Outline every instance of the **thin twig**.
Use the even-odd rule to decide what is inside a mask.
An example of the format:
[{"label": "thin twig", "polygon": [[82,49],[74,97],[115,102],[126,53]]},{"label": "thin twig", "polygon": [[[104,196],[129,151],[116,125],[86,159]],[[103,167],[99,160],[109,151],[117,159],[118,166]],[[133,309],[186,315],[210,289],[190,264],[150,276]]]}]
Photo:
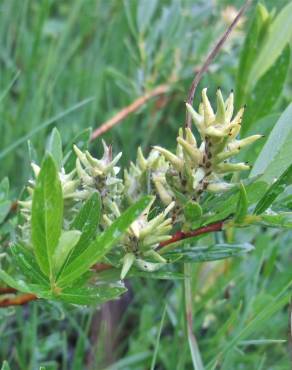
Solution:
[{"label": "thin twig", "polygon": [[[188,238],[197,236],[208,233],[222,230],[225,221],[218,221],[218,222],[187,232],[178,232],[173,235],[171,239],[167,240],[168,241],[161,242],[158,249],[160,249],[166,246],[171,244]],[[0,307],[5,307],[17,305],[22,305],[38,298],[32,294],[24,294],[22,295],[16,296],[12,298],[6,298],[0,301]],[[112,265],[103,263],[98,263],[94,265],[93,264],[92,268],[95,272],[100,273],[100,272],[114,268]],[[18,292],[14,288],[6,287],[2,287],[0,290],[0,294],[16,293]]]},{"label": "thin twig", "polygon": [[179,231],[174,234],[170,239],[160,243],[158,249],[160,249],[170,244],[189,238],[198,236],[206,233],[220,231],[222,230],[224,223],[224,221],[218,221],[218,222],[193,230],[186,232]]},{"label": "thin twig", "polygon": [[95,139],[103,134],[119,123],[127,117],[132,113],[136,111],[149,100],[160,95],[166,94],[170,90],[170,86],[166,84],[158,86],[144,95],[138,98],[133,102],[129,105],[125,107],[121,110],[113,117],[102,124],[92,133],[91,137],[91,141],[94,141]]},{"label": "thin twig", "polygon": [[23,305],[31,301],[38,299],[36,295],[28,293],[26,294],[22,294],[11,298],[7,298],[0,300],[0,307],[5,307],[14,306]]},{"label": "thin twig", "polygon": [[[245,4],[244,4],[231,24],[225,32],[218,41],[207,57],[203,65],[197,73],[194,78],[190,87],[188,95],[187,101],[191,106],[193,103],[194,97],[196,89],[203,75],[207,70],[209,66],[219,52],[223,46],[229,35],[235,27],[243,14],[249,6],[252,0],[246,0]],[[186,118],[185,127],[191,127],[191,117],[188,111],[186,113]]]},{"label": "thin twig", "polygon": [[18,291],[14,288],[8,287],[0,287],[0,295],[8,294],[12,294],[17,292]]}]

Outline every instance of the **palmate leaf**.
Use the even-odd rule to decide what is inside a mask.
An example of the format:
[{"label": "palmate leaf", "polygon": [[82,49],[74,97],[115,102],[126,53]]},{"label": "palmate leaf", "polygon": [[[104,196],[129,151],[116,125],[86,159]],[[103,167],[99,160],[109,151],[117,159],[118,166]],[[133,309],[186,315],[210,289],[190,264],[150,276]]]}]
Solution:
[{"label": "palmate leaf", "polygon": [[112,224],[106,231],[101,234],[76,258],[72,262],[66,266],[58,278],[57,283],[59,287],[64,287],[69,285],[87,271],[88,271],[91,266],[101,260],[104,256],[122,236],[129,227],[145,209],[153,198],[150,196],[146,196],[130,207],[116,220]]},{"label": "palmate leaf", "polygon": [[208,246],[194,245],[196,241],[192,242],[192,238],[179,243],[179,247],[162,255],[171,261],[186,262],[197,262],[214,261],[233,257],[240,256],[246,253],[251,251],[254,247],[249,243],[239,244],[217,244]]},{"label": "palmate leaf", "polygon": [[34,191],[32,205],[32,214],[31,225],[32,241],[36,258],[43,273],[48,276],[52,274],[52,257],[57,246],[61,232],[63,217],[63,198],[61,185],[56,165],[50,154],[47,154],[42,164],[40,172],[37,178],[36,185]]},{"label": "palmate leaf", "polygon": [[285,189],[288,186],[292,184],[292,163],[284,172],[279,178],[279,179],[272,184],[257,204],[253,214],[257,214],[256,215],[263,213]]}]

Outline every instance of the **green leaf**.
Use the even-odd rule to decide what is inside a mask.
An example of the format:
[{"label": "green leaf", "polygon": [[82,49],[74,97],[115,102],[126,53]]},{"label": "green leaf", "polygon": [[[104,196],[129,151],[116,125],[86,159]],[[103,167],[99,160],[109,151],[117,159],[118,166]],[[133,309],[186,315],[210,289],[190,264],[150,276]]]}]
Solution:
[{"label": "green leaf", "polygon": [[250,93],[247,102],[247,108],[242,127],[242,135],[244,135],[249,128],[253,126],[258,119],[270,113],[281,94],[283,89],[289,66],[290,58],[290,50],[289,46],[286,46],[282,53],[271,67],[258,81]]},{"label": "green leaf", "polygon": [[260,179],[270,184],[273,180],[281,175],[291,163],[292,149],[292,127],[291,123],[292,117],[292,103],[285,109],[270,134],[269,137],[255,163],[249,176],[250,177],[261,175]]},{"label": "green leaf", "polygon": [[292,184],[292,163],[284,172],[279,178],[278,180],[271,185],[263,196],[258,203],[254,211],[254,214],[260,214],[264,212],[285,189],[288,186]]},{"label": "green leaf", "polygon": [[2,365],[1,370],[10,370],[10,368],[7,361],[4,361]]},{"label": "green leaf", "polygon": [[43,161],[40,172],[37,179],[32,202],[32,217],[31,221],[32,233],[32,240],[35,254],[41,270],[48,276],[52,277],[52,257],[57,246],[61,232],[63,217],[63,201],[61,184],[55,163],[50,154],[48,154]]},{"label": "green leaf", "polygon": [[63,301],[67,303],[75,304],[80,305],[98,305],[111,300],[115,299],[128,290],[121,284],[117,284],[114,286],[102,285],[95,287],[79,288],[73,287],[75,288],[69,288],[62,290],[62,293],[56,296],[55,295],[55,299]]},{"label": "green leaf", "polygon": [[157,7],[158,1],[156,0],[141,0],[138,2],[137,17],[137,23],[139,31],[139,32],[143,34],[147,29],[149,25]]},{"label": "green leaf", "polygon": [[54,159],[56,164],[57,164],[58,170],[60,170],[62,166],[63,155],[62,146],[62,140],[59,131],[55,128],[54,128],[49,138],[47,146],[47,151],[51,154]]},{"label": "green leaf", "polygon": [[71,255],[70,255],[68,263],[73,261],[77,257],[86,249],[96,234],[100,219],[101,211],[101,202],[99,193],[95,191],[91,196],[83,205],[79,212],[73,221],[71,225],[71,229],[79,230],[82,233],[80,238]]},{"label": "green leaf", "polygon": [[194,201],[188,201],[184,208],[184,215],[187,221],[191,222],[195,222],[199,220],[201,218],[202,214],[202,209],[200,205],[196,202]]},{"label": "green leaf", "polygon": [[61,235],[57,246],[52,259],[53,265],[53,269],[55,272],[57,274],[63,265],[67,258],[69,254],[77,244],[80,239],[81,233],[79,230],[71,230],[67,231],[63,231]]},{"label": "green leaf", "polygon": [[265,214],[261,215],[261,221],[258,222],[258,224],[264,225],[266,226],[280,228],[278,227],[290,229],[292,228],[292,212],[280,212],[282,213],[270,214]]},{"label": "green leaf", "polygon": [[13,277],[0,268],[0,281],[3,281],[8,286],[13,288],[21,292],[28,293],[32,292],[31,291],[29,287],[24,281],[19,279],[17,280]]},{"label": "green leaf", "polygon": [[235,222],[239,224],[242,222],[247,214],[248,208],[248,200],[246,191],[244,186],[243,183],[240,183],[240,190],[237,205],[235,215]]},{"label": "green leaf", "polygon": [[267,140],[269,135],[276,123],[280,117],[281,113],[275,113],[266,116],[260,119],[253,123],[249,130],[245,133],[245,137],[252,135],[256,132],[257,134],[261,134],[264,136],[259,140],[258,140],[251,145],[245,148],[244,147],[237,157],[238,161],[246,162],[246,161],[252,164],[254,163],[256,159],[259,155]]},{"label": "green leaf", "polygon": [[4,178],[0,183],[0,223],[2,223],[5,219],[9,212],[11,204],[11,202],[8,198],[9,190],[9,182],[8,178]]},{"label": "green leaf", "polygon": [[17,264],[22,272],[26,277],[28,279],[34,282],[39,284],[48,285],[48,280],[46,276],[41,271],[33,254],[25,247],[19,244],[13,244],[10,249],[12,254],[15,259]]},{"label": "green leaf", "polygon": [[251,251],[254,247],[249,243],[239,244],[231,245],[233,244],[217,244],[209,246],[194,246],[195,240],[191,240],[194,238],[190,238],[190,239],[180,242],[178,247],[173,250],[166,253],[162,256],[172,261],[177,260],[180,262],[199,262],[212,261],[224,259],[232,257],[240,256],[246,253]]},{"label": "green leaf", "polygon": [[101,260],[104,256],[118,241],[123,235],[129,227],[145,209],[153,198],[150,196],[145,196],[129,208],[116,220],[112,224],[108,229],[97,237],[87,248],[87,249],[69,264],[63,270],[57,281],[59,286],[66,286],[71,283],[85,272],[88,271],[91,266]]},{"label": "green leaf", "polygon": [[255,61],[253,65],[249,76],[248,85],[250,86],[268,71],[270,67],[274,64],[276,60],[281,54],[286,45],[291,41],[292,35],[292,4],[291,2],[284,7],[283,7],[280,13],[276,16],[269,28],[269,32],[265,39],[262,47],[259,52],[259,54]]},{"label": "green leaf", "polygon": [[236,87],[236,105],[238,109],[241,106],[245,100],[245,97],[247,93],[247,84],[248,76],[256,58],[257,57],[259,48],[260,48],[263,34],[265,33],[266,25],[268,23],[269,15],[266,8],[261,4],[257,4],[256,10],[254,16],[247,33],[241,53],[237,76]]},{"label": "green leaf", "polygon": [[[238,199],[239,185],[229,191],[223,194],[219,197],[215,197],[210,200],[203,203],[203,210],[204,210],[202,219],[204,225],[215,222],[219,220],[222,220],[235,213]],[[245,188],[248,202],[248,206],[252,205],[258,201],[267,188],[267,184],[262,181],[253,182],[256,180],[252,179],[252,183],[245,182]]]},{"label": "green leaf", "polygon": [[85,151],[88,147],[92,131],[91,128],[87,128],[75,136],[71,142],[67,145],[64,152],[65,154],[63,162],[64,167],[66,172],[70,172],[74,170],[76,161],[76,155],[73,149],[72,150],[74,143],[80,150]]},{"label": "green leaf", "polygon": [[[183,279],[185,274],[177,272],[173,269],[173,265],[169,264],[165,264],[165,266],[158,270],[153,272],[147,271],[147,272],[139,270],[136,266],[133,266],[127,275],[127,278],[143,277],[144,278],[162,280],[170,280]],[[114,282],[120,279],[121,269],[117,268],[114,268],[99,272],[99,278],[103,281]]]}]

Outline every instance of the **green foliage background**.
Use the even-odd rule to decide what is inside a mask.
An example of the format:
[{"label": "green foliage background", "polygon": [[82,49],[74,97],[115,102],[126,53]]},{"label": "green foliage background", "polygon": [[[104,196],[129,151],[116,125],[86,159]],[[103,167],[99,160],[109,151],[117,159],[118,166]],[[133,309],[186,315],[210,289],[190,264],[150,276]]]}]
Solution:
[{"label": "green foliage background", "polygon": [[[229,5],[239,7],[243,1],[139,0],[79,0],[69,1],[3,0],[0,4],[0,162],[0,179],[8,175],[11,185],[10,198],[16,197],[31,174],[29,164],[31,159],[41,159],[51,126],[57,126],[62,135],[63,143],[68,144],[77,133],[89,127],[95,128],[145,92],[165,83],[171,86],[166,98],[151,101],[108,133],[104,137],[114,145],[115,153],[122,149],[124,164],[135,158],[137,145],[141,145],[146,150],[155,144],[173,147],[177,130],[184,120],[185,108],[183,104],[195,69],[201,65],[214,43],[227,26],[221,13]],[[28,307],[0,310],[0,361],[8,360],[12,369],[37,369],[42,365],[49,369],[130,369],[136,370],[153,368],[170,370],[192,368],[189,351],[184,339],[184,307],[182,285],[179,280],[167,281],[135,278],[130,281],[130,293],[121,302],[108,304],[99,311],[91,308],[79,308],[56,303],[31,303]],[[288,306],[291,281],[291,233],[276,230],[268,231],[254,227],[236,232],[236,241],[251,242],[257,247],[251,255],[230,261],[193,265],[193,284],[195,320],[194,328],[207,369],[216,369],[214,359],[218,359],[222,369],[265,369],[282,370],[290,368],[288,345]],[[244,45],[244,39],[256,13],[255,0],[239,33],[233,35],[211,66],[200,86],[208,86],[212,97],[218,85],[226,93],[245,85],[248,89],[237,99],[240,104],[247,103],[246,122],[242,125],[246,133],[263,133],[268,137],[280,114],[291,101],[291,66],[288,71],[290,50],[282,49],[262,76],[256,76],[256,63],[260,48],[259,43],[245,70],[238,67],[249,55],[250,49]],[[291,2],[266,0],[267,9],[278,14],[284,6],[290,7],[284,13],[285,36],[291,43]],[[291,154],[290,106],[284,123],[283,152],[274,162],[274,167],[287,165],[285,158]],[[263,142],[242,155],[253,164]],[[1,210],[6,207],[6,184],[2,183],[0,192]],[[278,45],[283,35],[272,34],[271,45]],[[100,153],[100,141],[91,144],[92,152]],[[256,173],[264,163],[259,161],[252,170]],[[287,192],[287,208],[292,209]],[[220,234],[215,242],[224,242]],[[198,93],[194,104],[200,103]],[[206,240],[213,243],[213,235]],[[15,226],[7,224],[8,229]]]}]

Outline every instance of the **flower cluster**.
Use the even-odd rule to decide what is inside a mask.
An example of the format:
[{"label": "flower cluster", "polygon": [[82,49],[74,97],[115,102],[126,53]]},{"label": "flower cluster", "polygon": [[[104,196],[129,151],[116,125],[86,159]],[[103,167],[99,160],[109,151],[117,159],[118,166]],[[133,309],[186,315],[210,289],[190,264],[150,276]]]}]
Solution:
[{"label": "flower cluster", "polygon": [[169,167],[165,174],[165,178],[160,182],[163,184],[164,192],[169,194],[169,199],[175,199],[179,204],[180,200],[177,194],[181,194],[190,200],[198,200],[200,196],[204,191],[213,192],[221,192],[229,189],[233,185],[223,180],[227,174],[250,169],[249,163],[237,163],[233,162],[232,157],[239,153],[241,149],[259,139],[263,135],[254,135],[238,141],[237,137],[240,131],[242,118],[244,112],[244,108],[240,109],[237,114],[233,117],[233,92],[224,102],[221,91],[217,89],[217,110],[215,114],[207,96],[207,89],[202,90],[202,102],[199,107],[199,112],[196,112],[191,105],[187,104],[187,108],[196,127],[197,133],[199,137],[198,141],[190,128],[180,129],[177,139],[177,145],[176,154],[158,146],[154,147],[165,159],[169,163]]},{"label": "flower cluster", "polygon": [[[101,228],[106,228],[117,218],[121,215],[125,208],[145,194],[150,194],[154,195],[152,202],[138,219],[134,221],[120,241],[122,256],[120,262],[121,268],[121,279],[125,277],[132,265],[147,271],[153,271],[166,262],[157,250],[158,244],[171,238],[171,230],[176,222],[181,222],[184,228],[187,224],[183,209],[188,202],[199,202],[202,192],[221,192],[229,189],[233,185],[226,181],[226,175],[251,168],[248,163],[234,163],[233,158],[244,147],[259,139],[262,135],[254,135],[244,139],[238,140],[244,108],[240,109],[238,113],[233,117],[233,92],[225,102],[220,90],[217,90],[217,110],[215,114],[207,96],[207,91],[205,88],[202,92],[202,102],[197,113],[188,103],[187,108],[197,129],[194,134],[190,128],[180,129],[177,139],[177,145],[175,154],[159,146],[154,146],[146,159],[139,147],[136,163],[131,163],[129,169],[124,171],[124,179],[119,177],[120,169],[118,165],[122,152],[113,158],[111,146],[103,142],[104,153],[101,159],[94,158],[88,151],[82,152],[77,146],[73,146],[76,154],[76,168],[68,175],[62,168],[59,174],[62,186],[64,202],[71,213],[71,221],[74,208],[81,202],[89,198],[93,192],[98,191],[101,197],[102,209]],[[26,221],[22,227],[25,234],[30,228],[32,199],[35,180],[31,180],[28,190],[30,197],[27,201],[19,202]],[[153,205],[156,196],[160,199],[165,208],[155,216]],[[41,169],[35,164],[31,164],[36,178]],[[70,225],[70,218],[66,222]]]},{"label": "flower cluster", "polygon": [[102,141],[104,153],[101,159],[95,159],[87,150],[84,154],[77,146],[73,146],[77,157],[76,162],[76,169],[82,191],[83,191],[86,199],[89,198],[92,193],[97,190],[100,194],[102,202],[102,208],[103,216],[111,219],[112,220],[116,218],[121,204],[124,187],[122,179],[118,178],[118,175],[120,171],[120,167],[116,166],[122,155],[120,152],[115,158],[112,158],[112,148]]}]

